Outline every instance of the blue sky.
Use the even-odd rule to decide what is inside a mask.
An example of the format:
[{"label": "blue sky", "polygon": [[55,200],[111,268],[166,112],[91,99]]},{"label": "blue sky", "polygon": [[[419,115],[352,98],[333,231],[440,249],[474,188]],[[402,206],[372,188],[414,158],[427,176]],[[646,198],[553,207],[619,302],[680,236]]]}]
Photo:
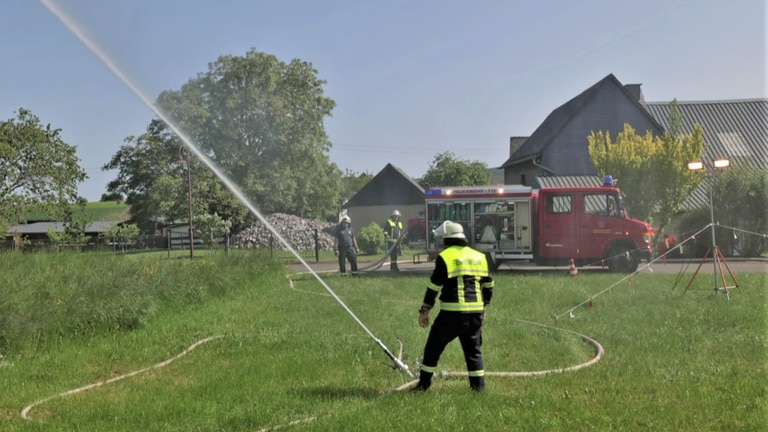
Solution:
[{"label": "blue sky", "polygon": [[[389,0],[385,1],[315,0],[252,1],[246,0],[49,0],[73,18],[132,81],[153,100],[162,90],[176,90],[222,55],[241,55],[253,48],[287,61],[296,58],[312,63],[326,83],[326,94],[338,104],[325,127],[334,146],[329,157],[343,170],[376,173],[389,162],[415,177],[423,176],[436,154],[450,150],[461,158],[499,167],[507,158],[509,136],[529,136],[551,111],[612,72],[624,84],[641,83],[647,101],[747,99],[768,97],[766,82],[766,0],[650,0],[630,2],[610,0],[554,1],[474,0]],[[30,109],[44,122],[61,129],[65,141],[77,147],[78,157],[90,178],[80,186],[80,194],[95,202],[117,173],[99,169],[123,144],[124,137],[141,134],[155,114],[41,3],[30,0],[4,0],[0,6],[2,35],[0,71],[0,119],[11,119],[20,107]]]}]

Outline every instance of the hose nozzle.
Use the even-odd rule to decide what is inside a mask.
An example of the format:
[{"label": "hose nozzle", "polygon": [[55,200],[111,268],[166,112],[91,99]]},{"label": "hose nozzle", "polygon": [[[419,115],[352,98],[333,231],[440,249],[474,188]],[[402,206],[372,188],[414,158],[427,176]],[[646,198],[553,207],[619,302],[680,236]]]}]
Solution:
[{"label": "hose nozzle", "polygon": [[402,361],[403,347],[403,342],[398,339],[399,348],[398,350],[398,354],[396,357],[380,340],[376,340],[377,343],[382,349],[392,362],[393,363],[389,363],[381,362],[386,366],[396,370],[403,372],[412,378],[416,376],[410,370],[407,364]]}]

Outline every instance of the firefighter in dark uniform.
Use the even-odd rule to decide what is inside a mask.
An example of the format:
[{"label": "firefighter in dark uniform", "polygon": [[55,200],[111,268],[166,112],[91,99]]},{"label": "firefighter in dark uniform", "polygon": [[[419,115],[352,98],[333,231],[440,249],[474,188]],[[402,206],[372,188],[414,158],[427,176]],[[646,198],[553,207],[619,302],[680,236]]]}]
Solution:
[{"label": "firefighter in dark uniform", "polygon": [[351,220],[348,216],[344,216],[336,230],[337,245],[334,252],[338,254],[338,258],[340,273],[346,273],[346,261],[348,260],[351,266],[352,273],[356,273],[358,270],[356,253],[359,249],[357,243],[355,234],[353,229],[351,226]]},{"label": "firefighter in dark uniform", "polygon": [[442,237],[445,249],[438,255],[419,313],[419,324],[424,328],[429,327],[429,314],[440,292],[440,310],[432,326],[425,346],[419,381],[413,390],[424,391],[429,388],[440,357],[449,342],[458,337],[463,351],[468,372],[470,388],[475,391],[482,391],[485,387],[484,369],[481,346],[482,342],[482,327],[485,316],[485,311],[492,298],[494,282],[489,270],[485,254],[468,247],[462,224],[446,221],[434,231],[435,237]]},{"label": "firefighter in dark uniform", "polygon": [[400,214],[399,210],[394,210],[391,216],[387,220],[384,225],[385,236],[387,241],[387,247],[390,252],[390,271],[399,271],[397,260],[401,252],[401,246],[397,243],[403,232],[403,226],[400,220]]}]

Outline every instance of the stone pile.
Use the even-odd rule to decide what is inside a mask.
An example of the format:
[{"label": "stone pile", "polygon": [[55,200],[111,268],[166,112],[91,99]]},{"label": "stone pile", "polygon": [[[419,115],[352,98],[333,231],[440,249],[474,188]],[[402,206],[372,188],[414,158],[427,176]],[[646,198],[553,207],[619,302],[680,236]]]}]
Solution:
[{"label": "stone pile", "polygon": [[[282,238],[289,242],[292,247],[299,251],[315,250],[315,230],[318,230],[318,241],[320,250],[334,250],[335,239],[332,233],[336,225],[318,220],[304,219],[300,217],[286,214],[276,213],[266,217],[267,222],[275,228]],[[259,221],[233,237],[233,247],[240,248],[274,248],[284,250],[288,249],[264,224]]]}]

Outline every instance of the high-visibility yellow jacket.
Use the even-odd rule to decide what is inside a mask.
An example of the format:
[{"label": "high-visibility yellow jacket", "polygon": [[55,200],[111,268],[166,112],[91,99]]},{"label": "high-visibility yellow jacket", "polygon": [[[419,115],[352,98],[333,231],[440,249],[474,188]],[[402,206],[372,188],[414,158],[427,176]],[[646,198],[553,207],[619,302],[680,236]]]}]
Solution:
[{"label": "high-visibility yellow jacket", "polygon": [[387,219],[387,225],[385,229],[388,236],[387,239],[389,242],[393,242],[397,241],[402,233],[403,227],[402,221],[395,221],[391,219]]},{"label": "high-visibility yellow jacket", "polygon": [[425,294],[424,303],[434,304],[436,296],[440,293],[441,310],[469,313],[483,312],[485,306],[490,303],[493,292],[494,282],[489,272],[487,261],[485,255],[467,246],[450,246],[441,252],[435,260],[435,268],[433,272]]}]

